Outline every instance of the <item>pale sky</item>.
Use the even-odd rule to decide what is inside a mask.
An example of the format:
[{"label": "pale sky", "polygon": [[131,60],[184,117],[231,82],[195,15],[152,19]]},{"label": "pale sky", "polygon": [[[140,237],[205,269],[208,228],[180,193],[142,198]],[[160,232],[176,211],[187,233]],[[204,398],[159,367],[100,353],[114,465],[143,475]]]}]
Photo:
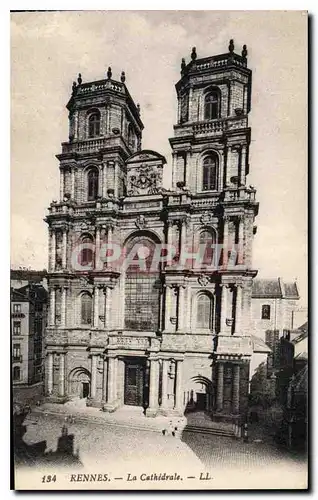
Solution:
[{"label": "pale sky", "polygon": [[119,80],[121,71],[126,71],[126,84],[136,103],[140,102],[142,119],[145,126],[143,134],[143,148],[155,150],[166,156],[167,162],[165,180],[168,188],[171,176],[171,152],[168,140],[173,134],[173,125],[176,121],[176,95],[174,86],[180,76],[180,65],[182,56],[189,62],[192,47],[196,45],[198,58],[227,52],[229,39],[234,38],[236,52],[240,53],[243,44],[248,44],[248,66],[253,70],[252,107],[250,118],[252,134],[249,183],[256,187],[260,208],[256,222],[258,229],[254,246],[254,267],[259,270],[259,277],[282,277],[288,281],[297,278],[303,306],[307,303],[307,21],[306,13],[291,11],[248,11],[244,12],[214,11],[121,11],[76,12],[12,13],[11,18],[11,87],[12,97],[11,120],[11,206],[12,220],[11,243],[11,266],[15,268],[21,265],[37,269],[47,268],[47,226],[43,220],[50,202],[59,197],[59,176],[58,161],[54,156],[61,151],[60,143],[68,140],[68,113],[65,106],[70,96],[72,83],[81,71],[84,82],[103,79],[108,66],[112,66],[113,78]]}]

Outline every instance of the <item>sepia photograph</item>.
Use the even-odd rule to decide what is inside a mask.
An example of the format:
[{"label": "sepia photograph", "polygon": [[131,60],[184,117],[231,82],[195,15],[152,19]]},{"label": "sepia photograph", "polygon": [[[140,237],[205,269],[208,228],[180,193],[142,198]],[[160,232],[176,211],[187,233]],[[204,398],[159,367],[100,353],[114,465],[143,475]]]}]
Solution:
[{"label": "sepia photograph", "polygon": [[307,237],[308,119],[308,15],[307,11],[127,10],[11,11],[11,128],[10,390],[11,394],[12,473],[11,490],[191,491],[223,490],[308,490],[308,272]]}]

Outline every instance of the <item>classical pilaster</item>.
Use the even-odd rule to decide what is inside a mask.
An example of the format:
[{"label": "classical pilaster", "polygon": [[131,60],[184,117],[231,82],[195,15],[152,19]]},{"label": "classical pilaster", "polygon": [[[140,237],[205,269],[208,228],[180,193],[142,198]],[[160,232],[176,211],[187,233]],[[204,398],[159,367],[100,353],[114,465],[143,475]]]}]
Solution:
[{"label": "classical pilaster", "polygon": [[106,196],[106,176],[107,166],[106,162],[104,162],[102,163],[101,172],[101,176],[102,188],[101,190],[102,198],[105,198]]},{"label": "classical pilaster", "polygon": [[[107,244],[109,249],[110,249],[112,244],[113,238],[113,227],[112,225],[108,225],[107,228]],[[109,259],[106,255],[106,267],[111,267],[109,260]]]},{"label": "classical pilaster", "polygon": [[64,169],[60,168],[60,200],[62,203],[64,196]]},{"label": "classical pilaster", "polygon": [[247,146],[242,146],[241,153],[241,160],[240,177],[239,182],[241,186],[244,186],[246,182],[246,160],[247,150],[246,152]]},{"label": "classical pilaster", "polygon": [[159,363],[157,359],[150,359],[150,374],[149,397],[149,406],[146,411],[146,415],[152,417],[156,416],[158,409],[158,401],[159,379]]},{"label": "classical pilaster", "polygon": [[235,414],[239,413],[240,399],[240,365],[236,363],[233,367],[233,388],[232,403],[233,413]]},{"label": "classical pilaster", "polygon": [[60,397],[64,397],[65,395],[65,353],[60,353],[59,356],[59,395]]},{"label": "classical pilaster", "polygon": [[94,320],[93,325],[96,329],[99,325],[99,290],[98,286],[95,285],[94,290]]},{"label": "classical pilaster", "polygon": [[108,357],[108,367],[107,390],[107,404],[105,408],[110,411],[114,411],[117,397],[117,369],[118,359],[115,357]]},{"label": "classical pilaster", "polygon": [[177,321],[178,331],[182,331],[184,329],[184,325],[185,305],[185,287],[183,286],[179,286],[178,289],[178,303],[179,301],[178,310],[178,316]]},{"label": "classical pilaster", "polygon": [[74,200],[75,196],[75,167],[72,166],[71,169],[71,199]]},{"label": "classical pilaster", "polygon": [[235,326],[235,333],[239,335],[243,334],[241,330],[242,326],[242,286],[237,284],[236,289],[236,305]]},{"label": "classical pilaster", "polygon": [[65,327],[66,323],[66,307],[67,291],[67,287],[65,286],[62,287],[61,306],[61,327]]},{"label": "classical pilaster", "polygon": [[53,354],[52,352],[48,352],[47,355],[47,370],[48,374],[47,391],[49,396],[52,395],[53,391]]},{"label": "classical pilaster", "polygon": [[105,287],[104,291],[105,305],[104,304],[105,316],[104,323],[105,329],[109,330],[111,325],[111,305],[112,295],[112,291],[110,287]]},{"label": "classical pilaster", "polygon": [[172,153],[172,189],[175,189],[176,187],[176,183],[177,165],[177,153],[173,152]]},{"label": "classical pilaster", "polygon": [[186,317],[186,329],[191,331],[192,327],[191,314],[191,296],[192,294],[191,289],[189,286],[187,289],[187,298]]},{"label": "classical pilaster", "polygon": [[55,302],[55,297],[56,291],[54,287],[51,287],[50,292],[50,325],[54,326],[55,324],[55,311],[56,307]]},{"label": "classical pilaster", "polygon": [[228,328],[226,321],[227,317],[228,301],[228,289],[227,285],[223,284],[222,287],[221,307],[221,330],[222,332],[226,332]]},{"label": "classical pilaster", "polygon": [[176,389],[175,400],[175,409],[182,414],[183,412],[183,361],[181,360],[177,360],[176,363],[176,386],[175,391]]},{"label": "classical pilaster", "polygon": [[56,256],[56,234],[54,229],[52,228],[50,233],[51,235],[51,265],[50,267],[52,272],[56,271],[55,270]]},{"label": "classical pilaster", "polygon": [[162,389],[161,406],[162,410],[166,410],[168,406],[168,367],[169,361],[164,359],[162,361]]},{"label": "classical pilaster", "polygon": [[97,373],[96,370],[97,360],[97,356],[93,354],[91,356],[91,387],[90,396],[93,400],[96,396],[96,377]]},{"label": "classical pilaster", "polygon": [[223,363],[220,362],[216,365],[218,366],[217,373],[217,378],[216,403],[217,411],[222,411],[223,409],[223,400],[224,380],[224,368]]},{"label": "classical pilaster", "polygon": [[223,267],[227,267],[228,259],[228,255],[229,247],[228,249],[229,243],[229,218],[228,216],[224,216],[223,221]]},{"label": "classical pilaster", "polygon": [[242,215],[243,216],[239,216],[238,221],[239,226],[238,227],[238,264],[244,264],[244,216]]},{"label": "classical pilaster", "polygon": [[118,198],[118,186],[119,166],[117,161],[115,161],[114,168],[114,194],[115,198]]},{"label": "classical pilaster", "polygon": [[107,400],[107,378],[108,366],[108,362],[107,358],[104,358],[103,363],[103,376],[102,395],[102,401],[105,403]]},{"label": "classical pilaster", "polygon": [[95,232],[95,269],[99,269],[100,267],[100,233],[101,229],[99,225],[96,225]]},{"label": "classical pilaster", "polygon": [[66,269],[67,263],[67,227],[65,226],[63,227],[62,246],[62,269]]}]

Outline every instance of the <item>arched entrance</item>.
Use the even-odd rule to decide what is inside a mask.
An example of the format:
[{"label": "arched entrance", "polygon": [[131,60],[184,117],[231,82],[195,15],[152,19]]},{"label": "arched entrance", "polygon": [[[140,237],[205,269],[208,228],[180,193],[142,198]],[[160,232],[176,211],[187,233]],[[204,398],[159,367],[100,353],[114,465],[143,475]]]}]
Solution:
[{"label": "arched entrance", "polygon": [[188,402],[187,407],[188,411],[197,411],[210,412],[213,410],[214,400],[214,389],[212,380],[208,378],[201,375],[198,375],[191,378],[191,381],[196,384],[194,389],[190,391],[190,398],[188,398]]},{"label": "arched entrance", "polygon": [[75,398],[87,398],[90,393],[90,385],[91,377],[90,372],[86,369],[82,367],[77,367],[70,372],[69,377],[69,396]]}]

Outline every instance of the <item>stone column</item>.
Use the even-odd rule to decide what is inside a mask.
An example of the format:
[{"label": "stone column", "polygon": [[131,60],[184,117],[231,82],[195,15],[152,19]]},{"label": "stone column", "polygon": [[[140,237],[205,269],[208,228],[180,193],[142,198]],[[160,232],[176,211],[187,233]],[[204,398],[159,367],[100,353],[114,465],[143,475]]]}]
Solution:
[{"label": "stone column", "polygon": [[107,358],[104,358],[103,367],[103,376],[102,395],[102,401],[105,402],[107,401],[107,378],[108,362]]},{"label": "stone column", "polygon": [[97,225],[95,231],[95,269],[100,269],[100,227],[101,226]]},{"label": "stone column", "polygon": [[233,386],[232,403],[233,413],[235,414],[239,413],[240,395],[240,365],[236,363],[233,367]]},{"label": "stone column", "polygon": [[74,200],[75,196],[75,168],[73,167],[71,167],[71,199]]},{"label": "stone column", "polygon": [[192,327],[191,316],[191,289],[189,286],[187,289],[187,300],[186,319],[186,329],[191,331]]},{"label": "stone column", "polygon": [[217,386],[216,403],[217,411],[222,411],[223,407],[223,399],[224,379],[224,368],[223,363],[220,362],[216,365],[218,366],[217,377]]},{"label": "stone column", "polygon": [[91,356],[91,387],[90,396],[92,399],[95,398],[96,394],[96,368],[97,356],[93,354]]},{"label": "stone column", "polygon": [[177,153],[173,152],[172,153],[172,189],[174,190],[176,187],[176,177],[177,171],[176,173],[177,167]]},{"label": "stone column", "polygon": [[243,334],[242,333],[241,329],[242,325],[242,289],[241,285],[237,285],[236,288],[236,305],[235,326],[235,333],[239,335]]},{"label": "stone column", "polygon": [[65,227],[63,227],[63,231],[62,248],[62,269],[66,269],[67,261],[67,228]]},{"label": "stone column", "polygon": [[[110,225],[108,225],[107,228],[107,243],[109,246],[109,248],[112,244],[113,236],[113,227]],[[111,267],[107,257],[106,258],[106,267]]]},{"label": "stone column", "polygon": [[244,264],[244,216],[242,215],[243,216],[239,216],[238,223],[239,224],[238,231],[238,264]]},{"label": "stone column", "polygon": [[151,416],[153,417],[157,414],[158,406],[158,400],[159,378],[159,364],[157,359],[150,359],[150,374],[149,397],[149,406],[146,412],[147,416]]},{"label": "stone column", "polygon": [[221,331],[226,332],[228,328],[226,322],[227,316],[228,296],[228,289],[226,285],[224,283],[222,286],[221,311],[221,325],[222,323]]},{"label": "stone column", "polygon": [[167,285],[166,287],[165,306],[165,330],[167,331],[171,331],[173,330],[172,325],[170,318],[174,316],[173,305],[174,305],[174,301],[173,290],[171,286]]},{"label": "stone column", "polygon": [[229,228],[229,220],[228,216],[224,216],[223,221],[223,266],[227,268],[228,256],[229,247],[228,249],[229,238],[228,236]]},{"label": "stone column", "polygon": [[113,403],[117,398],[117,366],[118,362],[117,358],[113,357],[109,357],[108,362],[108,391],[107,402],[109,403]]},{"label": "stone column", "polygon": [[182,220],[181,222],[181,226],[180,245],[180,254],[181,254],[186,250],[187,236],[187,222],[186,220]]},{"label": "stone column", "polygon": [[247,152],[246,150],[246,146],[242,146],[241,155],[241,162],[240,177],[239,181],[240,185],[245,185],[246,181],[246,156]]},{"label": "stone column", "polygon": [[65,395],[65,353],[60,353],[59,358],[59,395],[60,397],[64,397]]},{"label": "stone column", "polygon": [[102,198],[105,198],[106,196],[106,162],[102,163],[101,174],[101,178],[102,186],[101,192]]},{"label": "stone column", "polygon": [[55,270],[56,252],[56,235],[54,229],[51,229],[51,271],[54,272]]},{"label": "stone column", "polygon": [[176,384],[175,405],[175,409],[183,413],[183,361],[177,359],[176,364]]},{"label": "stone column", "polygon": [[49,397],[53,392],[53,354],[52,352],[48,352],[47,355],[47,360],[48,374],[48,378],[47,387]]},{"label": "stone column", "polygon": [[53,286],[50,290],[50,323],[53,327],[55,324],[55,289]]},{"label": "stone column", "polygon": [[105,287],[104,293],[105,299],[104,312],[105,310],[105,319],[104,323],[105,329],[109,330],[110,328],[110,323],[111,315],[110,317],[111,309],[111,290],[109,287]]},{"label": "stone column", "polygon": [[61,167],[60,169],[60,201],[63,201],[64,195],[64,171]]},{"label": "stone column", "polygon": [[65,327],[66,323],[66,305],[67,291],[67,287],[65,286],[62,287],[61,307],[61,327]]},{"label": "stone column", "polygon": [[184,328],[184,324],[185,306],[184,301],[185,303],[185,296],[184,298],[185,292],[185,287],[183,286],[179,286],[178,297],[178,303],[179,301],[178,308],[178,316],[177,321],[178,331],[182,331]]},{"label": "stone column", "polygon": [[95,285],[94,290],[94,320],[93,325],[96,329],[99,325],[99,290],[98,286]]},{"label": "stone column", "polygon": [[161,407],[162,409],[166,409],[168,405],[168,378],[168,365],[169,361],[164,359],[162,361],[162,390]]},{"label": "stone column", "polygon": [[118,180],[119,172],[118,163],[119,162],[115,161],[114,168],[114,195],[116,199],[118,196]]}]

